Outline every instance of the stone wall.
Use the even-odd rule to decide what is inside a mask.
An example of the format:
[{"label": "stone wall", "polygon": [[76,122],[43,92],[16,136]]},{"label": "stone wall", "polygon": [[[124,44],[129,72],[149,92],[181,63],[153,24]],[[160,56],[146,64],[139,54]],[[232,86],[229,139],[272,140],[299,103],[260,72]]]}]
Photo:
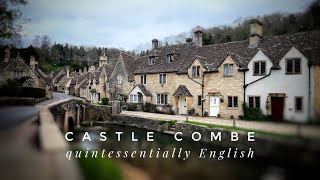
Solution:
[{"label": "stone wall", "polygon": [[[255,142],[249,142],[247,133],[242,132],[238,132],[239,141],[233,142],[230,141],[231,132],[232,131],[218,128],[210,128],[206,126],[188,124],[183,122],[178,122],[174,125],[176,126],[175,132],[171,131],[167,131],[169,128],[168,123],[162,123],[157,120],[148,119],[144,118],[127,116],[123,115],[116,115],[109,121],[103,122],[104,125],[112,124],[136,127],[145,129],[151,131],[165,132],[172,135],[176,132],[183,132],[182,138],[191,140],[191,134],[194,132],[199,132],[203,138],[198,142],[193,143],[202,143],[200,142],[210,143],[221,147],[228,148],[238,148],[238,150],[252,148],[255,158],[260,157],[268,157],[272,161],[276,162],[287,161],[297,161],[306,162],[306,159],[299,159],[296,157],[304,157],[307,153],[310,157],[316,155],[319,151],[319,145],[317,144],[317,140],[311,141],[310,139],[307,143],[300,139],[292,138],[294,139],[287,139],[264,136],[257,134],[254,135]],[[211,132],[217,133],[221,131],[221,141],[211,141],[210,138]],[[306,148],[308,151],[306,152]]]},{"label": "stone wall", "polygon": [[101,105],[102,106],[98,105],[88,104],[86,105],[85,120],[86,121],[109,121],[111,120],[111,116],[112,110],[111,106],[107,106]]}]

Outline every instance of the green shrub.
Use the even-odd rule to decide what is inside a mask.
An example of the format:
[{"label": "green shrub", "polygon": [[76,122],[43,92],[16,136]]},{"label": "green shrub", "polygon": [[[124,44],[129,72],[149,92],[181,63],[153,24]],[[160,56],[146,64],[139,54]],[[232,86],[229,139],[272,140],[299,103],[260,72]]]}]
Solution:
[{"label": "green shrub", "polygon": [[242,104],[243,108],[243,112],[244,114],[243,119],[248,120],[263,120],[268,118],[264,115],[263,114],[261,109],[257,108],[249,108],[247,104],[245,103]]},{"label": "green shrub", "polygon": [[109,103],[109,98],[105,97],[104,97],[101,99],[102,105],[108,105]]},{"label": "green shrub", "polygon": [[147,101],[144,105],[143,110],[145,112],[150,112],[150,109],[152,104],[148,102]]},{"label": "green shrub", "polygon": [[128,104],[127,105],[127,110],[129,111],[133,111],[137,110],[137,105],[130,103]]},{"label": "green shrub", "polygon": [[122,180],[123,176],[122,172],[120,168],[114,161],[110,159],[97,158],[86,158],[82,157],[78,159],[80,164],[80,167],[85,177],[85,179],[90,180],[92,179],[97,180]]},{"label": "green shrub", "polygon": [[46,93],[45,89],[36,88],[28,87],[21,87],[18,82],[14,80],[8,79],[7,82],[0,87],[0,96],[20,97],[26,97],[37,98],[41,98],[46,96]]}]

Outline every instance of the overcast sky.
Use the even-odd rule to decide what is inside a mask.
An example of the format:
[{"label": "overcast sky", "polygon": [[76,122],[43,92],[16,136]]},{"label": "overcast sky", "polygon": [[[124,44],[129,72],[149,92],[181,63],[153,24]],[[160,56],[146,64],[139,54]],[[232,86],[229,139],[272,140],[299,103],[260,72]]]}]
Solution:
[{"label": "overcast sky", "polygon": [[75,45],[88,45],[106,47],[113,47],[122,48],[126,50],[132,50],[143,44],[150,42],[154,38],[162,39],[167,36],[189,31],[192,28],[198,25],[205,27],[211,27],[217,25],[231,24],[236,19],[240,17],[256,16],[260,15],[269,14],[273,12],[295,12],[304,10],[313,0],[113,0],[28,0],[28,5],[21,8],[24,17],[32,20],[23,26],[27,41],[31,42],[35,35],[47,35],[51,38],[52,42],[63,43],[67,43]]}]

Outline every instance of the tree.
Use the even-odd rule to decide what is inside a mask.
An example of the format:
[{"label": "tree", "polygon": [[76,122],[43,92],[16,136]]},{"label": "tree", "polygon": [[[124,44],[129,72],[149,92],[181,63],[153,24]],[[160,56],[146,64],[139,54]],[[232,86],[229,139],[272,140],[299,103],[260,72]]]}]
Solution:
[{"label": "tree", "polygon": [[22,14],[20,10],[15,8],[9,8],[19,5],[26,5],[28,1],[24,0],[1,0],[0,3],[0,38],[9,38],[13,37],[13,35],[21,31],[21,24],[17,21],[20,20],[21,20]]}]

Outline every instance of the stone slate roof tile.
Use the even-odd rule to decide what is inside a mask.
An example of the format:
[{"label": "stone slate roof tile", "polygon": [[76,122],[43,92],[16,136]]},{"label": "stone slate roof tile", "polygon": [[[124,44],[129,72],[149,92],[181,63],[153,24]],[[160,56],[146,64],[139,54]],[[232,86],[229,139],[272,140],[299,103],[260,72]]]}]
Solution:
[{"label": "stone slate roof tile", "polygon": [[[129,81],[133,81],[134,77],[134,72],[137,68],[137,64],[138,65],[135,60],[135,56],[129,54],[124,52],[120,52],[120,54],[122,57],[123,62],[128,75],[128,77]],[[110,74],[111,76],[111,73]]]},{"label": "stone slate roof tile", "polygon": [[173,94],[173,96],[187,96],[192,97],[192,95],[188,89],[185,85],[179,85],[179,86]]},{"label": "stone slate roof tile", "polygon": [[143,93],[145,96],[152,96],[152,94],[148,91],[144,85],[140,84],[138,85],[137,85]]},{"label": "stone slate roof tile", "polygon": [[[134,72],[135,74],[168,72],[187,73],[187,70],[195,59],[197,56],[207,69],[207,72],[212,72],[216,71],[227,55],[230,55],[240,67],[240,69],[247,69],[247,66],[250,61],[259,50],[263,51],[266,56],[273,62],[273,68],[277,68],[279,66],[279,62],[289,50],[293,47],[297,48],[301,52],[313,63],[320,64],[320,30],[315,31],[311,31],[270,37],[263,37],[259,44],[259,46],[255,48],[249,48],[248,44],[249,44],[248,40],[238,41],[211,45],[200,47],[195,46],[193,43],[188,43],[157,48],[156,50],[151,51],[150,55],[136,58],[136,61],[139,66]],[[173,53],[175,54],[174,63],[166,63],[166,54]],[[152,55],[157,56],[155,64],[149,65],[148,58]]]}]

